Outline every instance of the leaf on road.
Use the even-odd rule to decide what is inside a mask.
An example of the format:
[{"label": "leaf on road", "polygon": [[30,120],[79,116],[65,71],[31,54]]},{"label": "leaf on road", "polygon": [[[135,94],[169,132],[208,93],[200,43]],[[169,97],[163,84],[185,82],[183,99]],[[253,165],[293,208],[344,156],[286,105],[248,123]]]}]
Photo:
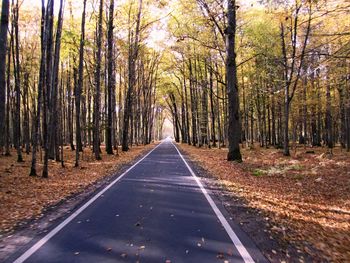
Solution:
[{"label": "leaf on road", "polygon": [[218,253],[216,257],[219,259],[224,259],[224,254],[222,253]]}]

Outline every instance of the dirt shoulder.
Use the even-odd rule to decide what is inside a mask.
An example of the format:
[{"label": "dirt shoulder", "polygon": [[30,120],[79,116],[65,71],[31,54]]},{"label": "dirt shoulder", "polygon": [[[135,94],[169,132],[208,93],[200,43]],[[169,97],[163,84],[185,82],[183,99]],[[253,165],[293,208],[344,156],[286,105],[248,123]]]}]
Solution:
[{"label": "dirt shoulder", "polygon": [[214,189],[222,189],[216,192],[232,216],[253,239],[266,256],[273,262],[328,262],[349,262],[350,256],[350,157],[349,153],[337,151],[331,156],[324,154],[325,149],[312,149],[313,153],[308,149],[300,149],[289,158],[283,156],[280,151],[273,149],[259,149],[249,150],[243,149],[244,162],[242,164],[226,162],[227,149],[203,149],[181,144],[180,148],[200,167],[199,173],[208,175],[216,180],[208,180]]},{"label": "dirt shoulder", "polygon": [[[99,189],[107,184],[135,161],[155,146],[149,145],[147,146],[138,146],[132,147],[130,151],[126,153],[119,151],[119,155],[107,155],[102,148],[102,161],[95,161],[90,150],[86,150],[80,168],[74,168],[74,153],[67,149],[65,155],[65,168],[62,168],[60,163],[51,161],[49,165],[49,178],[33,177],[29,177],[30,156],[25,156],[25,162],[21,163],[16,162],[15,152],[11,157],[0,156],[0,259],[4,259],[14,251],[39,236],[46,232],[51,228],[63,217],[64,217],[77,207],[85,200],[91,196]],[[39,163],[38,168],[39,174],[42,167]]]}]

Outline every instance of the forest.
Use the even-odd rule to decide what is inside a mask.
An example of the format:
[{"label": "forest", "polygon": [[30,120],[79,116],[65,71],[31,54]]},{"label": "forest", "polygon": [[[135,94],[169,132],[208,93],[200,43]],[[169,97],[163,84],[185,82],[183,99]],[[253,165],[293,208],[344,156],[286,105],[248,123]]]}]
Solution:
[{"label": "forest", "polygon": [[[194,1],[143,1],[119,1],[115,7],[114,1],[84,1],[80,3],[69,1],[49,1],[40,5],[39,1],[4,1],[2,6],[1,61],[1,150],[8,156],[12,147],[16,148],[19,163],[23,153],[32,155],[31,175],[36,175],[37,154],[41,153],[44,166],[43,177],[48,176],[47,165],[49,159],[63,162],[63,146],[68,145],[76,152],[76,166],[79,166],[79,153],[87,147],[92,148],[96,160],[100,158],[100,145],[104,143],[106,152],[112,155],[119,144],[125,152],[132,144],[147,144],[160,137],[164,118],[172,118],[175,140],[193,145],[215,147],[233,146],[238,154],[228,159],[240,159],[239,145],[251,147],[257,142],[263,147],[279,147],[288,157],[291,147],[298,145],[334,147],[338,146],[350,151],[349,60],[349,4],[341,1],[255,1],[233,4],[232,17],[226,16],[223,2],[198,0]],[[230,41],[225,39],[230,31]],[[37,19],[41,12],[41,22]]]},{"label": "forest", "polygon": [[[15,155],[17,165],[28,164],[21,172],[30,177],[50,178],[56,175],[59,166],[64,169],[70,166],[77,171],[86,169],[86,161],[111,161],[110,156],[122,156],[133,149],[142,152],[138,147],[155,143],[165,138],[165,130],[172,130],[171,135],[191,157],[201,162],[209,155],[210,170],[224,160],[222,165],[231,167],[227,160],[239,165],[245,163],[256,178],[266,173],[256,162],[251,169],[250,157],[259,156],[262,163],[276,153],[285,162],[292,162],[300,150],[305,154],[322,154],[342,165],[345,177],[331,179],[339,182],[341,191],[348,191],[350,139],[350,2],[346,0],[171,0],[81,0],[1,0],[0,57],[0,161],[5,171]],[[337,205],[348,207],[348,198],[344,197],[345,202]],[[214,163],[216,152],[223,158]],[[347,230],[349,225],[343,222]]]}]

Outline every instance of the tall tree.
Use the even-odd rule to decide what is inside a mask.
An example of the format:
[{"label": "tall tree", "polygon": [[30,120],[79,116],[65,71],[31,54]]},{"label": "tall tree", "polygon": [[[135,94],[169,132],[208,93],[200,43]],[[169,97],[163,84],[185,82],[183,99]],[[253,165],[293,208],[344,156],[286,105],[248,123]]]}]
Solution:
[{"label": "tall tree", "polygon": [[45,42],[45,6],[44,0],[42,0],[42,5],[41,28],[41,54],[40,65],[39,78],[38,89],[37,106],[35,120],[33,138],[32,146],[33,144],[32,154],[32,158],[30,176],[35,176],[37,175],[36,170],[36,163],[37,161],[36,157],[39,140],[40,136],[39,132],[40,128],[40,122],[42,102],[43,90],[44,83],[45,67],[45,53],[46,49]]},{"label": "tall tree", "polygon": [[15,91],[16,95],[15,102],[16,100],[15,106],[16,104],[15,115],[15,144],[17,152],[17,162],[21,162],[23,161],[21,145],[21,78],[20,80],[21,74],[20,58],[19,35],[19,27],[18,23],[19,19],[19,5],[17,0],[15,6],[13,2],[13,18],[14,36],[12,44],[13,60],[14,69],[15,85]]},{"label": "tall tree", "polygon": [[79,152],[82,151],[81,133],[80,116],[80,108],[81,94],[83,86],[84,63],[84,57],[85,35],[85,24],[86,0],[84,0],[83,3],[83,8],[81,26],[81,35],[80,40],[79,55],[78,84],[75,89],[75,93],[76,115],[76,142],[77,146],[76,149],[75,167],[79,167]]},{"label": "tall tree", "polygon": [[128,69],[129,69],[128,76],[128,87],[125,101],[124,114],[123,126],[122,147],[122,151],[129,151],[129,129],[131,116],[133,99],[136,82],[136,61],[138,56],[139,48],[140,28],[142,9],[142,0],[139,0],[139,5],[136,23],[135,36],[132,43],[130,43],[131,47],[129,48]]},{"label": "tall tree", "polygon": [[[308,14],[307,26],[304,39],[302,39],[301,50],[300,54],[297,53],[298,48],[300,45],[298,42],[298,38],[300,33],[300,25],[299,21],[300,17],[300,13],[303,6],[303,2],[295,1],[295,7],[290,16],[291,26],[288,26],[290,30],[289,35],[288,35],[291,42],[290,44],[286,44],[287,33],[285,30],[285,26],[283,22],[281,24],[281,40],[284,71],[283,75],[284,85],[284,137],[283,152],[285,156],[290,156],[289,143],[289,129],[290,109],[291,103],[294,97],[298,82],[301,76],[301,72],[303,65],[307,45],[311,27],[312,11],[312,1],[309,1],[307,10]],[[288,46],[291,46],[291,54],[288,54]]]},{"label": "tall tree", "polygon": [[94,133],[93,148],[96,161],[101,159],[100,152],[100,111],[101,83],[101,67],[102,35],[102,27],[103,5],[103,0],[100,1],[97,30],[97,46],[96,57],[95,80],[95,87],[94,110]]},{"label": "tall tree", "polygon": [[49,148],[50,146],[49,152],[53,155],[49,158],[54,159],[54,154],[56,157],[56,161],[60,161],[59,148],[59,140],[58,136],[59,130],[57,129],[59,116],[57,107],[58,101],[58,88],[59,80],[58,82],[59,74],[60,57],[61,45],[61,40],[63,20],[63,15],[64,1],[60,0],[60,4],[56,31],[55,38],[55,44],[53,58],[52,70],[51,81],[50,79],[51,85],[50,103],[49,128]]},{"label": "tall tree", "polygon": [[107,55],[108,62],[107,66],[108,82],[108,102],[107,119],[106,146],[106,150],[108,154],[113,154],[112,136],[113,134],[112,130],[113,128],[113,99],[114,94],[113,89],[115,88],[115,84],[114,61],[114,51],[113,53],[114,48],[113,31],[114,27],[113,23],[114,17],[114,0],[110,0],[109,10],[108,29],[107,38],[108,52],[107,50],[108,57]]},{"label": "tall tree", "polygon": [[236,21],[236,5],[235,0],[228,0],[227,3],[227,28],[225,33],[226,35],[226,79],[228,99],[228,150],[227,161],[242,161],[242,157],[240,152],[240,148],[239,144],[241,135],[240,117],[239,106],[239,100],[238,85],[237,76],[236,53],[235,49]]},{"label": "tall tree", "polygon": [[6,137],[5,139],[5,109],[6,95],[5,97],[6,91],[6,63],[7,41],[8,30],[9,18],[9,0],[2,0],[2,6],[0,26],[0,151],[5,144]]},{"label": "tall tree", "polygon": [[46,45],[45,50],[45,87],[43,90],[43,123],[44,157],[44,162],[42,174],[43,179],[48,177],[48,169],[49,149],[48,126],[48,111],[50,102],[52,73],[52,68],[53,36],[53,31],[54,9],[54,0],[48,0],[46,9],[45,18],[45,32],[44,45]]}]

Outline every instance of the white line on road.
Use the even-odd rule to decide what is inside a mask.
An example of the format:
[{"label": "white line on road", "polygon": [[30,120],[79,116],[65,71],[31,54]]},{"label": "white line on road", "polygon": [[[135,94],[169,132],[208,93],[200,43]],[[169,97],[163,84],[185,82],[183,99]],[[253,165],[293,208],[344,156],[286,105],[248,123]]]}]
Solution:
[{"label": "white line on road", "polygon": [[235,246],[242,257],[245,263],[254,263],[253,259],[236,234],[233,230],[228,222],[215,203],[211,197],[208,192],[204,187],[200,180],[196,175],[183,156],[176,146],[172,143],[175,148],[188,169],[200,188],[202,192],[205,196],[210,205],[226,231]]},{"label": "white line on road", "polygon": [[13,262],[15,263],[21,263],[25,261],[41,247],[53,237],[68,224],[88,207],[97,199],[115,184],[122,179],[125,175],[142,161],[149,155],[164,142],[163,140],[163,142],[159,144],[149,152],[142,158],[129,168],[122,174],[102,190],[93,197],[86,203],[56,227],[41,239],[25,252],[18,258]]}]

